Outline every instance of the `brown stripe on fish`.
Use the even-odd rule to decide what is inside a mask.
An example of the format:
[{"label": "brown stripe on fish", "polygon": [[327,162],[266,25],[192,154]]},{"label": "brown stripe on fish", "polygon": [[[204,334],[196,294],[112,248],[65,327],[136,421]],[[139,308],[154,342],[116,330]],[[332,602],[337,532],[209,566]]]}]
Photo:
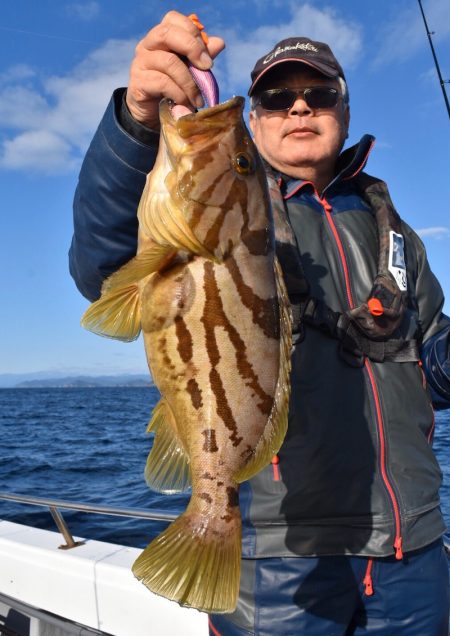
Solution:
[{"label": "brown stripe on fish", "polygon": [[197,382],[193,377],[187,383],[187,390],[190,395],[192,404],[197,411],[203,405],[202,398],[202,392]]},{"label": "brown stripe on fish", "polygon": [[214,429],[206,429],[201,432],[204,437],[204,441],[203,450],[206,452],[216,452],[219,450],[217,445],[216,438],[216,433]]},{"label": "brown stripe on fish", "polygon": [[216,398],[216,407],[217,413],[224,422],[226,427],[231,431],[230,441],[232,441],[233,446],[237,446],[242,442],[243,437],[237,435],[238,427],[228,402],[225,390],[220,375],[214,367],[209,373],[211,387]]},{"label": "brown stripe on fish", "polygon": [[239,496],[238,489],[235,487],[227,487],[226,489],[228,500],[228,506],[231,507],[237,507],[239,504]]},{"label": "brown stripe on fish", "polygon": [[193,342],[191,334],[184,320],[181,316],[176,316],[174,321],[177,339],[177,349],[183,362],[185,363],[189,362],[192,358],[193,352]]},{"label": "brown stripe on fish", "polygon": [[215,335],[215,327],[223,327],[228,335],[235,351],[237,368],[240,375],[243,379],[248,380],[247,386],[252,389],[259,398],[257,405],[260,411],[266,415],[270,414],[273,404],[273,397],[265,392],[261,386],[257,375],[247,357],[246,351],[247,347],[236,329],[230,322],[224,311],[215,275],[213,263],[206,261],[204,265],[204,283],[205,301],[202,319],[205,328],[206,346],[212,368],[210,374],[211,387],[216,398],[217,412],[224,422],[226,426],[232,433],[233,444],[238,445],[242,439],[237,437],[237,426],[230,408],[220,375],[215,368],[220,360],[220,354]]},{"label": "brown stripe on fish", "polygon": [[175,370],[176,368],[168,354],[167,349],[167,340],[165,337],[161,337],[163,338],[158,339],[158,349],[159,351],[162,355],[162,359],[165,365],[166,366],[172,370]]},{"label": "brown stripe on fish", "polygon": [[212,152],[207,153],[205,152],[195,158],[190,170],[184,174],[179,183],[179,191],[185,199],[190,201],[191,205],[190,210],[191,215],[189,222],[191,229],[195,230],[199,223],[203,220],[204,212],[204,205],[200,202],[209,200],[212,193],[218,184],[222,179],[222,175],[220,172],[207,188],[198,193],[196,192],[193,200],[192,197],[192,190],[200,184],[208,183],[208,175],[203,173],[199,174],[199,172],[204,170],[209,164],[214,162],[214,156]]},{"label": "brown stripe on fish", "polygon": [[242,303],[252,312],[253,322],[259,326],[267,337],[278,340],[280,337],[280,325],[278,299],[274,296],[267,299],[263,299],[254,294],[253,290],[244,281],[237,263],[234,258],[231,256],[225,260],[225,265],[230,273],[238,291]]},{"label": "brown stripe on fish", "polygon": [[216,477],[215,477],[208,472],[204,472],[200,477],[203,479],[209,480],[212,481],[216,480]]},{"label": "brown stripe on fish", "polygon": [[[239,210],[244,211],[247,209],[248,193],[247,183],[243,181],[236,181],[233,187],[229,192],[226,198],[220,206],[221,213],[217,215],[214,223],[207,233],[205,240],[205,244],[209,250],[214,250],[220,245],[220,233],[227,215],[237,204]],[[241,232],[239,227],[239,238],[241,238]]]}]

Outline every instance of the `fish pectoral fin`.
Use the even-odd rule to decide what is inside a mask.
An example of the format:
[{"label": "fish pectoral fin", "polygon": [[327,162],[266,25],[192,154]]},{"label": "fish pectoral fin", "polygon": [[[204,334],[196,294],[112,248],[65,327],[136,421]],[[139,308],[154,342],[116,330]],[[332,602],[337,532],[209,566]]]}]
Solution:
[{"label": "fish pectoral fin", "polygon": [[241,546],[241,524],[238,507],[235,514],[229,515],[227,521],[211,516],[202,515],[192,509],[189,503],[188,509],[179,517],[145,549],[132,566],[133,573],[151,591],[187,607],[210,613],[229,613],[235,609],[239,590]]},{"label": "fish pectoral fin", "polygon": [[135,340],[139,335],[141,327],[140,317],[139,294],[139,289],[137,285],[130,285],[130,286],[102,294],[101,298],[93,303],[82,316],[81,325],[88,330],[99,335],[127,342]]},{"label": "fish pectoral fin", "polygon": [[82,316],[81,325],[85,328],[99,335],[127,342],[137,339],[141,329],[141,319],[139,297],[139,282],[147,276],[157,271],[169,263],[176,253],[171,247],[155,244],[141,252],[103,282],[101,298],[93,303]]},{"label": "fish pectoral fin", "polygon": [[177,252],[170,246],[153,243],[152,245],[139,253],[104,281],[102,288],[102,293],[106,293],[121,288],[127,287],[134,283],[137,283],[149,275],[161,269],[169,263]]},{"label": "fish pectoral fin", "polygon": [[280,316],[280,365],[273,406],[263,433],[254,451],[246,465],[233,477],[239,483],[249,479],[255,475],[268,464],[281,447],[287,431],[290,390],[291,353],[292,341],[292,321],[291,308],[280,265],[276,258],[274,265]]},{"label": "fish pectoral fin", "polygon": [[155,408],[150,422],[148,426],[147,432],[155,432],[155,436],[152,449],[149,454],[144,473],[147,485],[153,490],[167,494],[179,493],[188,489],[191,483],[189,458],[179,438],[177,424],[172,410],[166,400],[162,398]]}]

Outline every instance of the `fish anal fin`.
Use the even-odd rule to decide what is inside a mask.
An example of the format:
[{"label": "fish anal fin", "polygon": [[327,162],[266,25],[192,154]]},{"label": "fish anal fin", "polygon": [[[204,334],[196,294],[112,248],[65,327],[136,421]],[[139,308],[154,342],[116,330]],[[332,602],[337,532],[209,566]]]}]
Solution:
[{"label": "fish anal fin", "polygon": [[229,613],[235,609],[239,590],[241,547],[241,523],[238,511],[226,524],[226,533],[223,532],[224,521],[190,512],[189,508],[179,517],[145,549],[135,562],[132,569],[135,576],[153,592],[176,602],[185,607],[191,607],[209,613]]},{"label": "fish anal fin", "polygon": [[155,408],[147,432],[155,432],[153,446],[148,457],[144,473],[147,485],[153,490],[169,494],[182,492],[190,487],[190,465],[188,457],[178,435],[177,424],[172,410],[166,400],[162,398]]},{"label": "fish anal fin", "polygon": [[105,293],[86,310],[81,319],[81,325],[88,330],[99,335],[127,342],[135,340],[139,335],[141,328],[141,322],[139,296],[139,289],[137,285],[129,285],[128,287],[122,288]]},{"label": "fish anal fin", "polygon": [[247,480],[255,475],[270,462],[281,446],[287,432],[290,389],[291,353],[292,341],[292,320],[290,303],[279,262],[275,259],[274,267],[280,315],[280,361],[278,381],[275,390],[275,396],[272,408],[265,430],[247,464],[234,475],[234,479],[239,483]]}]

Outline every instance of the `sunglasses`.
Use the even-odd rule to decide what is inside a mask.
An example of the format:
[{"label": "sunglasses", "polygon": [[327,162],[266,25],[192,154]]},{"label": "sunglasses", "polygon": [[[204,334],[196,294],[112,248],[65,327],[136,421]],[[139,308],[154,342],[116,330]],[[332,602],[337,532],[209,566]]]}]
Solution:
[{"label": "sunglasses", "polygon": [[298,98],[298,96],[302,96],[307,105],[312,109],[329,108],[335,107],[339,99],[340,95],[339,91],[335,88],[323,86],[317,86],[300,89],[295,89],[283,88],[266,90],[261,93],[257,101],[265,111],[282,111],[289,110]]}]

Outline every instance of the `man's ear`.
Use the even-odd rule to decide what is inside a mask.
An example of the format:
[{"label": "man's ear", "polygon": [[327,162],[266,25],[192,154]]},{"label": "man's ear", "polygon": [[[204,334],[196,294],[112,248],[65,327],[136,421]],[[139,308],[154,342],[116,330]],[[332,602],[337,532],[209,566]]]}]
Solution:
[{"label": "man's ear", "polygon": [[346,131],[346,137],[344,138],[348,138],[349,134],[350,116],[350,108],[348,104],[346,104],[345,107],[344,116],[343,114],[344,120],[344,124]]},{"label": "man's ear", "polygon": [[249,127],[253,135],[254,135],[255,131],[256,120],[256,116],[255,113],[252,109],[249,113]]}]

